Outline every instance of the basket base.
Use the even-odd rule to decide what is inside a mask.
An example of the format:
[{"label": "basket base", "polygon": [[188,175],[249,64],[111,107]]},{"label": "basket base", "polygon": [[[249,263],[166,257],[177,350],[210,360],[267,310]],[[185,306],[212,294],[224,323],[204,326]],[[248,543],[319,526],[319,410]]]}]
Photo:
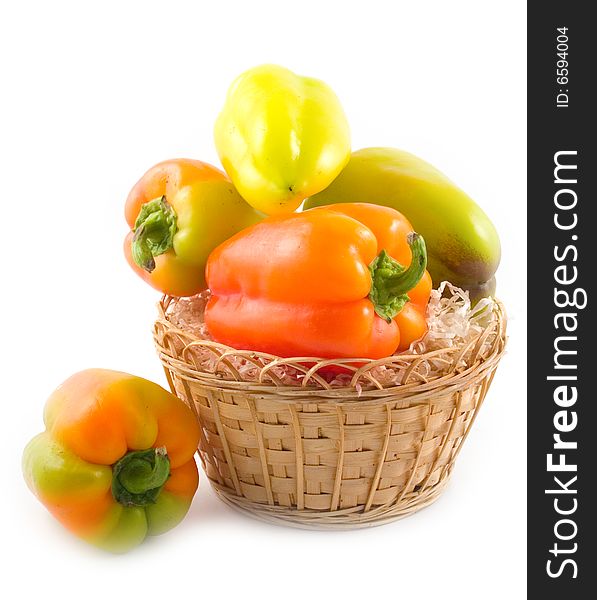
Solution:
[{"label": "basket base", "polygon": [[428,506],[437,500],[445,488],[450,478],[449,470],[437,484],[426,489],[422,492],[413,492],[405,496],[400,502],[376,507],[364,512],[364,506],[359,506],[333,511],[300,510],[283,506],[275,506],[253,502],[234,494],[214,481],[210,481],[212,487],[220,499],[236,510],[252,518],[266,522],[289,527],[312,530],[347,530],[374,527],[395,521],[406,517]]}]

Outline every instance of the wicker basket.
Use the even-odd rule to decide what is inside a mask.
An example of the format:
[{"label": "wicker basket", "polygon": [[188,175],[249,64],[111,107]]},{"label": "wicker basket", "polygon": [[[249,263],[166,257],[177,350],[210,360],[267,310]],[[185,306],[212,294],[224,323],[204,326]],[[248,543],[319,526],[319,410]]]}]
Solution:
[{"label": "wicker basket", "polygon": [[[159,305],[160,314],[154,327],[154,340],[172,390],[191,407],[200,422],[202,434],[198,452],[210,482],[220,498],[237,509],[261,519],[304,528],[341,529],[378,525],[406,516],[434,502],[447,483],[456,458],[481,406],[504,350],[506,321],[502,305],[496,303],[494,321],[466,348],[451,348],[420,355],[403,355],[346,366],[345,361],[324,361],[313,359],[283,359],[263,354],[234,350],[175,327],[168,319],[167,308],[172,299],[165,297]],[[401,383],[385,389],[372,374],[376,366],[400,362],[403,374]],[[331,386],[321,374],[331,363],[342,364],[353,373],[349,385],[341,388]],[[275,370],[282,364],[293,366],[302,378],[302,385],[283,385]],[[425,376],[427,360],[446,361],[448,374],[430,379]],[[240,358],[255,368],[250,382],[236,366]],[[215,356],[215,368],[206,369],[199,359],[207,350]]]}]

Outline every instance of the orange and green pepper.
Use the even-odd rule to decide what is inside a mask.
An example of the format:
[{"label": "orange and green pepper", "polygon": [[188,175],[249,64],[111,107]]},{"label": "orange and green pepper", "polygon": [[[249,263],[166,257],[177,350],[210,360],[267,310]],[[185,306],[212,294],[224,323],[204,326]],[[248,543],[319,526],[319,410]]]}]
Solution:
[{"label": "orange and green pepper", "polygon": [[199,440],[199,428],[192,411],[177,398],[156,384],[141,378],[115,371],[92,369],[77,373],[65,381],[48,399],[44,413],[45,431],[34,438],[25,448],[22,461],[25,480],[32,491],[62,525],[80,538],[109,551],[124,552],[139,544],[148,536],[164,533],[179,523],[187,513],[198,485],[198,472],[193,456]]},{"label": "orange and green pepper", "polygon": [[381,358],[407,348],[427,332],[425,313],[432,286],[431,278],[426,271],[426,253],[423,238],[412,231],[411,225],[401,213],[390,208],[368,204],[338,204],[331,207],[314,209],[286,216],[270,217],[236,235],[216,248],[208,260],[206,276],[212,295],[206,307],[205,322],[213,338],[232,347],[266,352],[283,357]]},{"label": "orange and green pepper", "polygon": [[204,273],[208,254],[219,244],[246,226],[256,223],[263,217],[243,200],[225,174],[217,168],[197,160],[187,159],[175,159],[160,163],[151,168],[132,189],[126,202],[125,215],[131,230],[125,240],[125,254],[130,265],[140,277],[156,289],[171,296],[189,296],[203,291],[206,287]]}]

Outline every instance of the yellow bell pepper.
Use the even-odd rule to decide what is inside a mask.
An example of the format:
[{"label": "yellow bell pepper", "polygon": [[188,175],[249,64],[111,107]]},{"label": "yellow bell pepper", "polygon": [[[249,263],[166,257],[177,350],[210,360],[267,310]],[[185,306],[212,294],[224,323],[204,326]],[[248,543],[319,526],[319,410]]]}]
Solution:
[{"label": "yellow bell pepper", "polygon": [[270,215],[291,213],[296,210],[304,199],[326,188],[337,176],[350,158],[350,133],[348,123],[340,103],[333,91],[323,81],[298,75],[285,68],[274,65],[263,65],[247,71],[239,76],[230,87],[224,107],[215,124],[215,143],[223,166],[243,198],[256,209]]}]

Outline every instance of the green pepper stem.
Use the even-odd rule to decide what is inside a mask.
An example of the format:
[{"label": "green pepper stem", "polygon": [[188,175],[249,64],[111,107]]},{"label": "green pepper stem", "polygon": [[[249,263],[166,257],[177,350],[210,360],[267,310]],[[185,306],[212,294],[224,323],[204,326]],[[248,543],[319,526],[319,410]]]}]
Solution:
[{"label": "green pepper stem", "polygon": [[415,232],[408,233],[407,241],[411,249],[412,257],[411,264],[406,269],[397,261],[389,256],[384,249],[369,266],[372,282],[369,298],[372,302],[376,313],[382,318],[389,322],[397,315],[409,299],[407,292],[416,286],[424,274],[427,263],[427,256],[425,244],[423,237]]},{"label": "green pepper stem", "polygon": [[149,272],[155,269],[155,257],[168,251],[173,247],[173,239],[177,229],[176,214],[171,206],[166,200],[166,196],[161,196],[142,205],[133,230],[134,234],[131,247],[133,259],[138,266]]},{"label": "green pepper stem", "polygon": [[165,447],[129,452],[113,465],[112,494],[116,501],[125,506],[143,506],[155,503],[160,492],[170,474],[170,464]]}]

